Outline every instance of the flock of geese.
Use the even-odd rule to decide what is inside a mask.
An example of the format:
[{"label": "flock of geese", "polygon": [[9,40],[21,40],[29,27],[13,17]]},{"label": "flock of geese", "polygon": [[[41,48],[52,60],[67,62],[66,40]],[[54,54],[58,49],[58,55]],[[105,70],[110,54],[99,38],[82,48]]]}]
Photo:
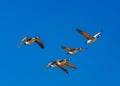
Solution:
[{"label": "flock of geese", "polygon": [[[70,58],[66,59],[59,59],[55,61],[48,63],[48,65],[46,67],[47,70],[49,67],[53,68],[57,66],[58,67],[62,69],[66,74],[68,74],[68,70],[64,67],[67,66],[71,68],[76,69],[76,67],[71,63],[70,62]],[[87,39],[88,40],[84,43],[89,44],[95,42],[101,35],[101,31],[100,31],[94,35],[93,36],[86,32],[79,29],[76,29],[77,32],[81,34],[81,35]],[[32,38],[25,37],[19,42],[18,46],[19,48],[21,44],[24,43],[24,45],[28,45],[33,43],[37,43],[43,50],[45,48],[43,43],[40,39],[40,37]],[[73,48],[62,46],[61,47],[61,48],[68,51],[67,54],[75,54],[75,53],[83,51],[85,48]]]}]

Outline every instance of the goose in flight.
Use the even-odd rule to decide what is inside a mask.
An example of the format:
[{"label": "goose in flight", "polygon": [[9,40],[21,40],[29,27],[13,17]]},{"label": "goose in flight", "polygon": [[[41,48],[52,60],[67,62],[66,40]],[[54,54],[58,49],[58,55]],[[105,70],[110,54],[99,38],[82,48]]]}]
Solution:
[{"label": "goose in flight", "polygon": [[62,46],[61,47],[61,48],[68,51],[67,54],[71,54],[69,55],[74,54],[76,54],[74,53],[80,52],[84,50],[84,48],[73,48]]},{"label": "goose in flight", "polygon": [[49,63],[46,67],[47,70],[50,66],[52,68],[57,66],[63,70],[67,75],[68,73],[68,71],[65,67],[65,65],[71,68],[76,69],[76,67],[68,61],[70,61],[70,57],[69,59],[59,59],[55,61]]},{"label": "goose in flight", "polygon": [[44,49],[44,46],[40,39],[40,37],[32,38],[25,37],[19,42],[18,47],[20,47],[20,46],[24,41],[24,45],[26,45],[31,44],[35,42],[36,43],[43,49]]},{"label": "goose in flight", "polygon": [[100,31],[93,36],[92,36],[86,32],[83,31],[79,29],[76,29],[77,33],[78,32],[88,40],[86,42],[87,44],[95,42],[97,39],[98,38],[101,36],[101,31]]}]

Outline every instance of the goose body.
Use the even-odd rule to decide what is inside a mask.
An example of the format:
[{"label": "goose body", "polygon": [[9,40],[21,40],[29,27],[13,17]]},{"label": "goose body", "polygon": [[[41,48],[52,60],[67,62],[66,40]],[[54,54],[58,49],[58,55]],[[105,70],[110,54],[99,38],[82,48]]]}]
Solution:
[{"label": "goose body", "polygon": [[93,36],[92,36],[86,32],[83,31],[79,29],[76,29],[77,33],[78,32],[87,39],[86,43],[89,44],[95,42],[101,35],[101,31],[96,34]]},{"label": "goose body", "polygon": [[44,46],[39,37],[33,38],[24,37],[19,43],[18,46],[19,48],[20,46],[24,41],[24,45],[28,45],[34,43],[34,42],[38,44],[43,50]]},{"label": "goose body", "polygon": [[78,52],[80,52],[84,50],[84,48],[73,48],[62,46],[61,47],[61,48],[68,51],[67,54],[74,54]]}]

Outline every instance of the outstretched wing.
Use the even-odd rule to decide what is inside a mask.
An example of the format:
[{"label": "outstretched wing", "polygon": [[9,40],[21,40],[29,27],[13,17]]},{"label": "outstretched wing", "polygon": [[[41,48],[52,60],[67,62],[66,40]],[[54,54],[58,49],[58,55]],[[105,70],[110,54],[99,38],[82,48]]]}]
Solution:
[{"label": "outstretched wing", "polygon": [[64,66],[65,65],[58,65],[57,63],[57,66],[63,70],[67,75],[68,73],[68,72]]},{"label": "outstretched wing", "polygon": [[35,41],[43,50],[44,48],[44,46],[42,42],[38,39],[36,39]]},{"label": "outstretched wing", "polygon": [[73,48],[62,46],[60,47],[64,49],[64,50],[68,50],[69,51],[73,50]]},{"label": "outstretched wing", "polygon": [[76,29],[77,33],[78,32],[86,38],[88,39],[92,38],[92,36],[86,32],[83,31],[79,29]]},{"label": "outstretched wing", "polygon": [[28,38],[26,37],[24,37],[18,44],[18,49],[22,43]]},{"label": "outstretched wing", "polygon": [[72,64],[68,62],[66,62],[65,65],[70,66],[68,67],[76,69],[76,67]]}]

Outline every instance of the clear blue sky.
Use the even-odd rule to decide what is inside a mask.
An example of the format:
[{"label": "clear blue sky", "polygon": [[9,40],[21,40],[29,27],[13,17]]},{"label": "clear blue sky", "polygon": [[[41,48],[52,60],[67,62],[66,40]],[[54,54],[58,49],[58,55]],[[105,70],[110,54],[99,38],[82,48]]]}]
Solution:
[{"label": "clear blue sky", "polygon": [[[0,40],[1,38],[0,47],[0,86],[59,86],[66,86],[64,85],[71,86],[120,86],[120,40],[119,36],[120,32],[120,2],[117,0],[98,0],[100,1],[92,0],[35,0],[0,0]],[[77,68],[77,70],[71,69],[67,67],[69,74],[65,74],[61,69],[57,68],[50,69],[46,70],[45,67],[50,61],[53,61],[58,59],[69,58],[70,57],[72,62]],[[93,35],[102,29],[103,30],[102,37],[92,44],[88,45],[85,44],[85,39],[79,34],[74,29],[79,28]],[[19,49],[18,47],[18,43],[22,38],[26,36],[31,37],[35,37],[37,36],[40,35],[41,39],[45,46],[44,50],[35,44],[30,45],[26,46],[22,45]],[[67,55],[65,51],[60,48],[61,45],[67,46],[75,48],[76,47],[88,47],[88,49],[80,53],[73,55]]]}]

